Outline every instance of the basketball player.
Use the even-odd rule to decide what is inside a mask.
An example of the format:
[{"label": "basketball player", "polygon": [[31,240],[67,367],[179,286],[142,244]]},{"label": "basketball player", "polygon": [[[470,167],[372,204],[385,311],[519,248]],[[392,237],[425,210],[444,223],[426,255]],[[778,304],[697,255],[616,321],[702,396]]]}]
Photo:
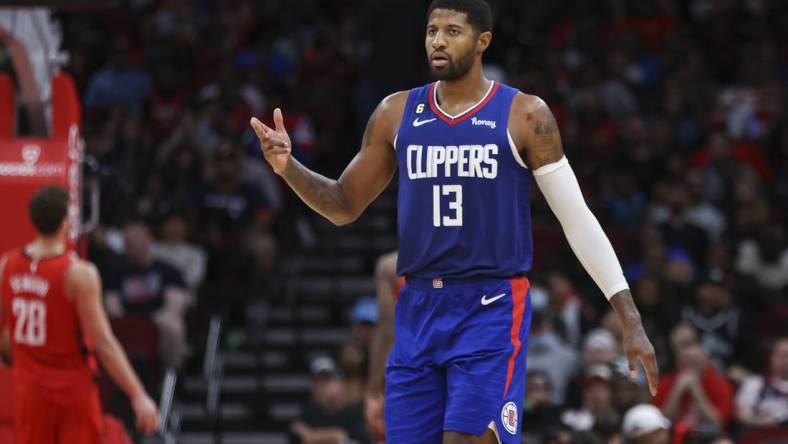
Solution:
[{"label": "basketball player", "polygon": [[384,381],[386,359],[389,354],[393,344],[395,302],[404,283],[404,278],[398,278],[396,274],[397,252],[395,251],[381,256],[377,262],[375,272],[375,280],[378,310],[378,321],[373,335],[370,353],[369,375],[365,400],[365,419],[370,433],[377,438],[383,438],[385,429],[383,418]]},{"label": "basketball player", "polygon": [[283,126],[281,109],[274,110],[274,130],[253,118],[250,123],[258,135],[264,157],[306,204],[339,226],[354,221],[381,192],[399,168],[398,222],[399,238],[398,274],[407,278],[395,306],[395,340],[386,367],[385,420],[387,443],[519,443],[524,391],[526,336],[530,322],[529,283],[525,275],[531,266],[532,248],[529,196],[532,176],[559,220],[575,254],[613,306],[623,326],[623,345],[634,377],[638,360],[644,364],[651,391],[655,393],[658,375],[655,357],[612,246],[584,201],[574,173],[564,155],[555,118],[541,99],[483,77],[482,55],[492,42],[490,7],[482,0],[434,0],[429,8],[425,40],[430,69],[437,82],[386,97],[370,117],[359,151],[338,180],[331,180],[307,169],[291,156],[291,142]]},{"label": "basketball player", "polygon": [[66,240],[70,225],[67,217],[69,196],[60,186],[45,186],[34,194],[29,204],[30,218],[39,235],[32,243],[4,255],[0,264],[0,329],[10,338],[15,390],[15,434],[17,443],[32,444],[100,444],[102,431],[102,416],[97,389],[86,351],[91,339],[97,356],[114,380],[128,396],[136,416],[138,430],[150,435],[158,429],[159,418],[157,407],[145,391],[111,330],[102,304],[100,279],[95,265],[77,258],[66,250]]}]

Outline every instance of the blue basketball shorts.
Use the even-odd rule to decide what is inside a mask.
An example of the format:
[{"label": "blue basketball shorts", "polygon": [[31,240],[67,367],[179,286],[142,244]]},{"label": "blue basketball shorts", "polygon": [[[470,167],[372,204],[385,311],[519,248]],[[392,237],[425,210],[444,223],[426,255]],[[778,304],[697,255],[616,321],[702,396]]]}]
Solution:
[{"label": "blue basketball shorts", "polygon": [[385,421],[387,444],[441,444],[444,430],[477,435],[485,434],[487,428],[494,428],[502,443],[519,444],[524,397],[527,339],[531,318],[528,280],[524,277],[509,279],[479,280],[430,280],[408,279],[400,292],[395,309],[395,342],[387,362],[386,373]]}]

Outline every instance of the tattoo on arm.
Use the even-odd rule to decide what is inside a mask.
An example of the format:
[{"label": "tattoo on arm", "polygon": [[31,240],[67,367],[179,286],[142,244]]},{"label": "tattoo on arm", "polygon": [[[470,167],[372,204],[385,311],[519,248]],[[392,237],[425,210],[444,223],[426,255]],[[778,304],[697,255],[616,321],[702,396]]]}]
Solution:
[{"label": "tattoo on arm", "polygon": [[342,221],[346,216],[346,207],[342,190],[337,181],[325,177],[310,170],[292,158],[290,164],[283,177],[293,190],[307,205],[320,214],[333,221]]},{"label": "tattoo on arm", "polygon": [[310,193],[314,195],[316,200],[316,204],[321,210],[321,212],[334,212],[341,208],[343,199],[341,187],[333,186],[326,187],[324,179],[326,179],[313,172],[310,176],[309,187],[310,185]]},{"label": "tattoo on arm", "polygon": [[560,160],[563,155],[559,130],[555,119],[547,104],[538,98],[538,102],[534,108],[526,112],[526,132],[525,143],[521,150],[521,155],[526,159],[529,166],[533,169],[535,169],[547,164]]},{"label": "tattoo on arm", "polygon": [[552,113],[545,106],[534,112],[535,116],[534,133],[538,142],[542,144],[552,144],[555,140],[555,135],[558,131],[557,124]]},{"label": "tattoo on arm", "polygon": [[[314,172],[297,162],[295,158],[291,158],[288,167],[283,176],[286,181],[301,199],[310,207],[317,212],[335,223],[344,223],[353,218],[352,212],[343,189],[343,177],[338,180],[333,180]],[[380,110],[376,109],[370,117],[362,139],[362,151],[366,148],[368,144]]]}]

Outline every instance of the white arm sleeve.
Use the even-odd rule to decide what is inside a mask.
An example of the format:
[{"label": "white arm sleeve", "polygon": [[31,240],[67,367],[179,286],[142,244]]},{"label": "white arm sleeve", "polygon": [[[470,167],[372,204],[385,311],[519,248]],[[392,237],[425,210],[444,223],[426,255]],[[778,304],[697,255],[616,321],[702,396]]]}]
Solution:
[{"label": "white arm sleeve", "polygon": [[575,255],[600,289],[608,299],[618,292],[629,288],[618,260],[610,242],[599,223],[586,204],[575,175],[565,156],[557,162],[543,166],[533,171],[536,182],[562,227],[565,235]]}]

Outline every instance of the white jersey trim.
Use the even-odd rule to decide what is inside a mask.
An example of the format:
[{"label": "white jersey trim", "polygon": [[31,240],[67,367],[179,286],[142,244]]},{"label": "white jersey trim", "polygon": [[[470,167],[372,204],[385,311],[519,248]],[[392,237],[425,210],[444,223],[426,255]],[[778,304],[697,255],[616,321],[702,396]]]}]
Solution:
[{"label": "white jersey trim", "polygon": [[462,116],[473,110],[487,99],[494,87],[496,81],[490,81],[490,85],[487,91],[483,97],[477,102],[462,112],[455,115],[451,115],[444,111],[440,106],[437,99],[437,93],[438,85],[441,81],[437,81],[435,86],[433,89],[433,102],[438,110],[447,117],[453,120],[457,119]]},{"label": "white jersey trim", "polygon": [[514,158],[517,163],[523,168],[528,169],[527,165],[526,165],[521,157],[509,130],[507,129],[507,136],[510,148],[512,152]]},{"label": "white jersey trim", "polygon": [[396,134],[393,143],[393,147],[396,152],[397,150],[397,146],[398,134]]}]

